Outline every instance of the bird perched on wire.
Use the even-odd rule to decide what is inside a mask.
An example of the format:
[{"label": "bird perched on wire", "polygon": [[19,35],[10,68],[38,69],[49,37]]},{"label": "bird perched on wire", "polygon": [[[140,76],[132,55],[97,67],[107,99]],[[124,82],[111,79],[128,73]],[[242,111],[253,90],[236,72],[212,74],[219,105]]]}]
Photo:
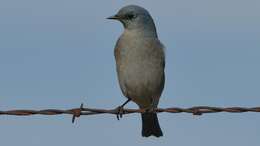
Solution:
[{"label": "bird perched on wire", "polygon": [[[124,105],[130,101],[134,102],[142,109],[146,109],[150,110],[156,108],[159,102],[159,99],[163,90],[165,81],[164,69],[165,67],[165,59],[164,48],[163,44],[159,40],[157,34],[156,28],[153,20],[151,16],[147,10],[139,6],[134,5],[130,5],[124,7],[119,10],[117,14],[108,18],[109,19],[114,19],[120,21],[124,27],[124,31],[117,41],[114,51],[116,62],[116,66],[119,83],[122,91],[124,95],[128,99],[121,107],[122,109]],[[153,112],[147,112],[142,114],[142,136],[147,137],[152,135],[158,137],[163,135],[158,121],[157,114]]]}]

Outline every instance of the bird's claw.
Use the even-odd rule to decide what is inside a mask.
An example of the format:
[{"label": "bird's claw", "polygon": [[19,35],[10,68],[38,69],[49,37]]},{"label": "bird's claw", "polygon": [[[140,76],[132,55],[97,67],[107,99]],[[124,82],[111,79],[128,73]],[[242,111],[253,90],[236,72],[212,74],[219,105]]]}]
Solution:
[{"label": "bird's claw", "polygon": [[150,113],[155,113],[156,111],[157,110],[153,107],[148,110]]},{"label": "bird's claw", "polygon": [[121,120],[119,119],[122,118],[124,113],[124,110],[122,106],[120,106],[116,108],[117,114],[116,112],[117,120]]},{"label": "bird's claw", "polygon": [[152,105],[146,108],[144,108],[145,112],[148,113],[155,113],[156,111],[156,107],[155,109]]}]

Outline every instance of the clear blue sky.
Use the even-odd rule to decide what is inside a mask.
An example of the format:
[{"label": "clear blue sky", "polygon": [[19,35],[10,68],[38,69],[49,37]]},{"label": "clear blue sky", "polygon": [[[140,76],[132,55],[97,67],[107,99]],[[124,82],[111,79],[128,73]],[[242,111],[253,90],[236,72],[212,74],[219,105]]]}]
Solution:
[{"label": "clear blue sky", "polygon": [[[125,99],[122,95],[117,82],[113,52],[115,42],[123,29],[119,22],[110,21],[105,18],[116,13],[118,9],[128,4],[138,4],[148,9],[155,20],[160,40],[166,45],[166,86],[160,102],[160,107],[169,107],[173,106],[186,107],[201,105],[216,106],[260,106],[260,0],[219,0],[215,1],[203,0],[195,0],[136,1],[120,1],[52,0],[39,1],[35,0],[0,0],[0,110],[17,109],[71,108],[78,107],[82,101],[86,106],[100,108],[113,108],[121,104]],[[260,142],[260,115],[255,113],[234,114],[222,113],[204,115],[200,117],[195,117],[189,114],[159,114],[160,123],[165,135],[161,138],[142,138],[140,115],[126,116],[118,122],[115,117],[110,115],[81,117],[75,124],[71,124],[71,117],[66,115],[56,116],[38,116],[24,117],[0,116],[0,129],[1,145],[47,146],[52,145],[70,146],[75,145],[120,145],[131,146],[135,145],[150,146],[164,145],[187,146],[222,146],[226,145],[245,146],[259,146]],[[127,106],[135,109],[136,105],[131,103]]]}]

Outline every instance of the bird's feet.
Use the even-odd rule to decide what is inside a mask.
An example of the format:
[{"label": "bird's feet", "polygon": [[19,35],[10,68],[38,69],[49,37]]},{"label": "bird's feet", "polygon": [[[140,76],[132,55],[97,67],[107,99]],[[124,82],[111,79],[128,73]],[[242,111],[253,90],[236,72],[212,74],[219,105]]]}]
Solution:
[{"label": "bird's feet", "polygon": [[120,106],[116,108],[116,112],[117,110],[116,115],[118,120],[120,120],[121,117],[122,119],[124,112],[124,111],[123,107],[130,101],[132,100],[129,98],[128,97],[127,101],[126,101]]},{"label": "bird's feet", "polygon": [[124,112],[123,106],[118,106],[116,109],[116,114],[117,120],[120,120],[121,117],[122,119]]},{"label": "bird's feet", "polygon": [[155,113],[156,112],[156,108],[155,108],[151,106],[143,109],[146,111],[144,112],[149,113]]}]

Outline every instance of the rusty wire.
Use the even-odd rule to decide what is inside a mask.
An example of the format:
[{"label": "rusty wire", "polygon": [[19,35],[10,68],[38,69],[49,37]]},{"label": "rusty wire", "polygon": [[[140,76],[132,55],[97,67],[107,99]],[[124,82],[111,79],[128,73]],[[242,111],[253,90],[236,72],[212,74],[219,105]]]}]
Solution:
[{"label": "rusty wire", "polygon": [[[158,108],[151,111],[148,111],[144,109],[121,109],[120,115],[136,113],[154,112],[159,113],[165,112],[168,113],[189,113],[195,115],[201,115],[205,113],[216,113],[223,112],[234,113],[255,112],[260,112],[260,107],[254,107],[250,108],[244,107],[219,107],[199,106],[193,106],[195,107],[187,108],[180,108],[176,107],[168,108]],[[80,107],[80,108],[67,109],[65,110],[54,109],[34,110],[22,110],[24,109],[14,110],[0,111],[0,115],[24,116],[37,115],[55,115],[66,114],[73,115],[72,122],[74,122],[76,117],[80,117],[82,115],[88,115],[107,114],[111,114],[118,115],[120,110],[118,109],[120,108],[110,109],[104,109],[88,108],[84,108],[82,103]]]}]

